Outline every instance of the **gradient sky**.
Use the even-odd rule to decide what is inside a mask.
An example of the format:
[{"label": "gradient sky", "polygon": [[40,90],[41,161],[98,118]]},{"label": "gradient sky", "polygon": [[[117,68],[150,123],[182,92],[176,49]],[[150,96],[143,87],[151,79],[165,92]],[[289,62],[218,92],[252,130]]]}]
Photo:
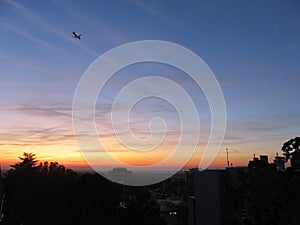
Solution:
[{"label": "gradient sky", "polygon": [[[5,0],[0,2],[0,119],[0,164],[6,166],[15,162],[24,151],[37,153],[39,160],[58,161],[68,166],[86,165],[77,147],[72,128],[72,102],[77,84],[87,67],[99,56],[118,45],[139,40],[161,40],[173,42],[188,48],[201,57],[213,71],[221,86],[225,98],[227,110],[227,130],[221,150],[211,167],[221,167],[226,165],[226,147],[229,148],[230,161],[235,165],[246,165],[253,154],[268,154],[272,160],[285,141],[300,134],[299,104],[300,64],[300,4],[298,0],[290,1],[149,1],[62,1],[58,0],[44,1],[9,1]],[[164,143],[158,154],[152,153],[151,158],[141,160],[135,156],[122,153],[120,146],[112,141],[114,137],[105,111],[109,111],[112,100],[125,84],[143,75],[160,75],[174,80],[187,89],[197,107],[202,128],[199,144],[199,150],[205,148],[209,132],[209,111],[204,95],[183,72],[169,66],[156,63],[145,63],[121,70],[110,80],[97,104],[97,125],[110,149],[127,162],[138,165],[142,165],[159,160],[168,155],[178,136],[178,118],[171,105],[158,99],[149,99],[141,103],[133,110],[132,123],[134,133],[141,138],[148,134],[147,123],[154,116],[160,116],[166,119],[170,136]],[[188,165],[195,166],[202,155],[197,153]],[[77,40],[71,37],[73,30],[82,34],[82,40]]]}]

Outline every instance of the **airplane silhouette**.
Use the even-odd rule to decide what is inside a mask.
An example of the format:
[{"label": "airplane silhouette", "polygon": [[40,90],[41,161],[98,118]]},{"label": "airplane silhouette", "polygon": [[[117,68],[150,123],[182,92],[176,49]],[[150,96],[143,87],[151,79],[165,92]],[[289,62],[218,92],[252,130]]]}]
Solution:
[{"label": "airplane silhouette", "polygon": [[75,32],[74,30],[72,34],[74,35],[72,37],[80,40],[81,38],[81,34],[79,34],[79,35],[75,33]]}]

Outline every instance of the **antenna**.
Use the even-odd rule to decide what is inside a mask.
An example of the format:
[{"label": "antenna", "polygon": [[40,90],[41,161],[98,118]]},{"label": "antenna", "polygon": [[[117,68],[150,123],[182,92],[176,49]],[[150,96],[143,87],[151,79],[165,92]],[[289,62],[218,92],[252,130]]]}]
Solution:
[{"label": "antenna", "polygon": [[226,148],[227,158],[227,167],[229,167],[229,161],[228,152],[228,148]]}]

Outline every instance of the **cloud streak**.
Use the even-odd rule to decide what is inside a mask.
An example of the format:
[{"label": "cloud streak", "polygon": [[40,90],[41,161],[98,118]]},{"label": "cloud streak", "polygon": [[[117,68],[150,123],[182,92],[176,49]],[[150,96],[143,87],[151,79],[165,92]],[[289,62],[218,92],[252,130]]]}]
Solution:
[{"label": "cloud streak", "polygon": [[[75,42],[71,42],[71,38],[70,33],[63,31],[49,23],[41,17],[20,3],[10,0],[5,0],[27,21],[34,25],[39,27],[39,29],[43,30],[50,34],[54,35],[68,42],[70,42],[74,44],[90,56],[94,57],[98,56],[98,54],[83,44],[81,43]],[[22,36],[32,41],[34,41],[38,43],[53,49],[55,50],[59,50],[61,52],[66,52],[65,49],[57,47],[31,35],[23,29],[22,28],[15,25],[11,25],[7,27],[13,31]]]},{"label": "cloud streak", "polygon": [[2,22],[4,21],[0,22],[2,26],[23,37],[38,44],[40,44],[50,49],[61,53],[64,52],[64,53],[67,51],[63,50],[65,49],[59,48],[47,42],[43,41],[43,40],[33,36],[33,35],[28,32],[21,27],[17,25],[9,24],[11,23],[7,22],[8,21]]}]

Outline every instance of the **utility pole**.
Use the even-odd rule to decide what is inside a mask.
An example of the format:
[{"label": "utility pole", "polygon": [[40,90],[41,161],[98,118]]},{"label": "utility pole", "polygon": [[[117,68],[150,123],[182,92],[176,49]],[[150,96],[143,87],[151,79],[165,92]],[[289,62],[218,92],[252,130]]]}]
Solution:
[{"label": "utility pole", "polygon": [[226,148],[227,158],[227,167],[229,167],[229,159],[228,152],[228,148]]},{"label": "utility pole", "polygon": [[3,193],[1,204],[0,213],[0,221],[1,223],[4,217],[3,210],[4,201],[5,197],[5,193]]}]

